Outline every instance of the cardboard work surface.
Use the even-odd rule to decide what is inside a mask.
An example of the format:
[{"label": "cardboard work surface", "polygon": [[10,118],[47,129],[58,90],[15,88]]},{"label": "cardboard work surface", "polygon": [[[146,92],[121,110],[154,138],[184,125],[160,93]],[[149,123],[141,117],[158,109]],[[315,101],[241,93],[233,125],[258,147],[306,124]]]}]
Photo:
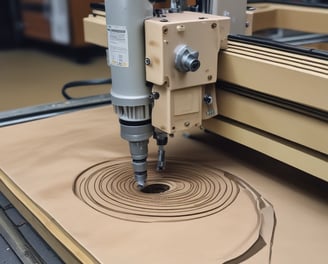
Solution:
[{"label": "cardboard work surface", "polygon": [[[241,263],[269,263],[272,242],[272,263],[325,263],[328,258],[327,246],[328,238],[328,210],[327,201],[274,181],[270,174],[244,164],[221,151],[216,136],[197,131],[191,138],[178,134],[169,141],[167,148],[167,170],[160,174],[154,169],[157,150],[152,139],[149,148],[149,184],[160,183],[168,185],[168,191],[158,194],[139,193],[133,180],[127,141],[120,139],[118,120],[111,107],[101,107],[0,129],[0,168],[3,172],[1,181],[13,190],[20,190],[25,196],[21,203],[37,205],[33,215],[40,218],[53,235],[72,251],[81,262],[120,263],[166,263]],[[277,219],[276,225],[274,211]]]}]

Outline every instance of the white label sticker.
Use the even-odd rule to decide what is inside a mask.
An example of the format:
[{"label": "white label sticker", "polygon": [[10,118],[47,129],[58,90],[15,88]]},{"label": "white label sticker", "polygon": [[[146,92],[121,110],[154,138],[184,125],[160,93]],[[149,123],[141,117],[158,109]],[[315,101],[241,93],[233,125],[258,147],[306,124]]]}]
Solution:
[{"label": "white label sticker", "polygon": [[108,33],[109,41],[108,39],[109,47],[109,57],[110,65],[121,67],[129,67],[129,62],[128,41],[128,34],[127,30],[125,26],[121,26],[112,25],[108,26]]}]

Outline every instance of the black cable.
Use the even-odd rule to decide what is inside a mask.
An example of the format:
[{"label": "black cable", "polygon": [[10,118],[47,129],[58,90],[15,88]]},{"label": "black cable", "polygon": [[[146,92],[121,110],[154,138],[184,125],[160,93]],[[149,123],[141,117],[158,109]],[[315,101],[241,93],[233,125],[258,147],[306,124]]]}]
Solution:
[{"label": "black cable", "polygon": [[99,85],[110,84],[112,83],[112,79],[110,78],[106,79],[101,79],[87,80],[73,81],[65,84],[62,88],[61,92],[64,98],[68,100],[75,99],[81,99],[79,98],[75,98],[70,96],[67,92],[68,89],[75,87],[87,86],[94,85]]}]

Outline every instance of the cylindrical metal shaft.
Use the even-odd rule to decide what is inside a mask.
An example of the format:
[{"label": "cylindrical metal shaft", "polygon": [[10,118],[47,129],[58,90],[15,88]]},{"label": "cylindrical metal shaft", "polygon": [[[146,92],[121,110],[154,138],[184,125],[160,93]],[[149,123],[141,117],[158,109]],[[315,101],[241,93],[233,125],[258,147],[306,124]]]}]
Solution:
[{"label": "cylindrical metal shaft", "polygon": [[130,150],[134,172],[134,176],[138,185],[144,187],[147,176],[148,139],[152,135],[153,131],[151,123],[151,110],[150,89],[146,85],[144,59],[145,61],[144,26],[144,20],[153,15],[152,5],[146,0],[106,0],[106,18],[108,33],[108,60],[111,68],[112,78],[112,89],[111,93],[113,106],[120,119],[121,129],[121,137],[129,142]]},{"label": "cylindrical metal shaft", "polygon": [[144,51],[145,49],[144,40],[144,19],[152,16],[152,6],[148,0],[106,0],[106,17],[109,39],[109,59],[113,81],[112,86],[112,101],[114,105],[125,106],[148,105],[150,90],[146,86],[144,58],[145,59]]}]

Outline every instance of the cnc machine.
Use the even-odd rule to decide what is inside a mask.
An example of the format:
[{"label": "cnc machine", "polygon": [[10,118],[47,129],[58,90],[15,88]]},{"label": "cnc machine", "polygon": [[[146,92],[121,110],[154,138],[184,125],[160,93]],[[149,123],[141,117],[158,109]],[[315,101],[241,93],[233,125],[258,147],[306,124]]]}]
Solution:
[{"label": "cnc machine", "polygon": [[[0,170],[0,228],[2,245],[23,263],[47,262],[45,246],[36,251],[26,242],[25,229],[35,242],[35,237],[12,209],[12,204],[58,255],[57,263],[131,263],[131,260],[143,263],[271,263],[272,255],[274,263],[319,263],[326,259],[326,188],[328,165],[328,59],[327,5],[284,1],[231,0],[195,1],[108,0],[93,5],[93,11],[84,21],[85,41],[107,48],[107,57],[112,79],[100,83],[112,83],[111,93],[69,100],[61,103],[14,110],[0,114],[1,137]],[[261,153],[301,170],[292,169],[260,154]],[[119,130],[122,138],[128,142],[129,148],[120,141]],[[225,152],[225,144],[235,147]],[[152,137],[157,144],[148,144]],[[253,157],[249,164],[246,155]],[[237,156],[244,151],[242,159]]]},{"label": "cnc machine", "polygon": [[104,14],[98,11],[84,20],[86,41],[103,46],[108,46],[108,62],[111,68],[113,82],[111,95],[113,104],[121,125],[121,136],[129,142],[135,178],[139,186],[144,187],[147,176],[147,147],[149,138],[154,137],[158,145],[158,170],[165,169],[165,152],[164,147],[168,141],[168,136],[173,136],[175,132],[197,127],[213,132],[245,145],[327,181],[327,144],[328,75],[327,52],[318,50],[293,47],[288,45],[248,36],[265,29],[278,28],[308,32],[322,36],[327,36],[327,29],[323,21],[327,21],[328,13],[327,9],[304,6],[269,3],[252,3],[246,8],[247,2],[216,1],[157,1],[116,1],[106,0],[106,23]]}]

